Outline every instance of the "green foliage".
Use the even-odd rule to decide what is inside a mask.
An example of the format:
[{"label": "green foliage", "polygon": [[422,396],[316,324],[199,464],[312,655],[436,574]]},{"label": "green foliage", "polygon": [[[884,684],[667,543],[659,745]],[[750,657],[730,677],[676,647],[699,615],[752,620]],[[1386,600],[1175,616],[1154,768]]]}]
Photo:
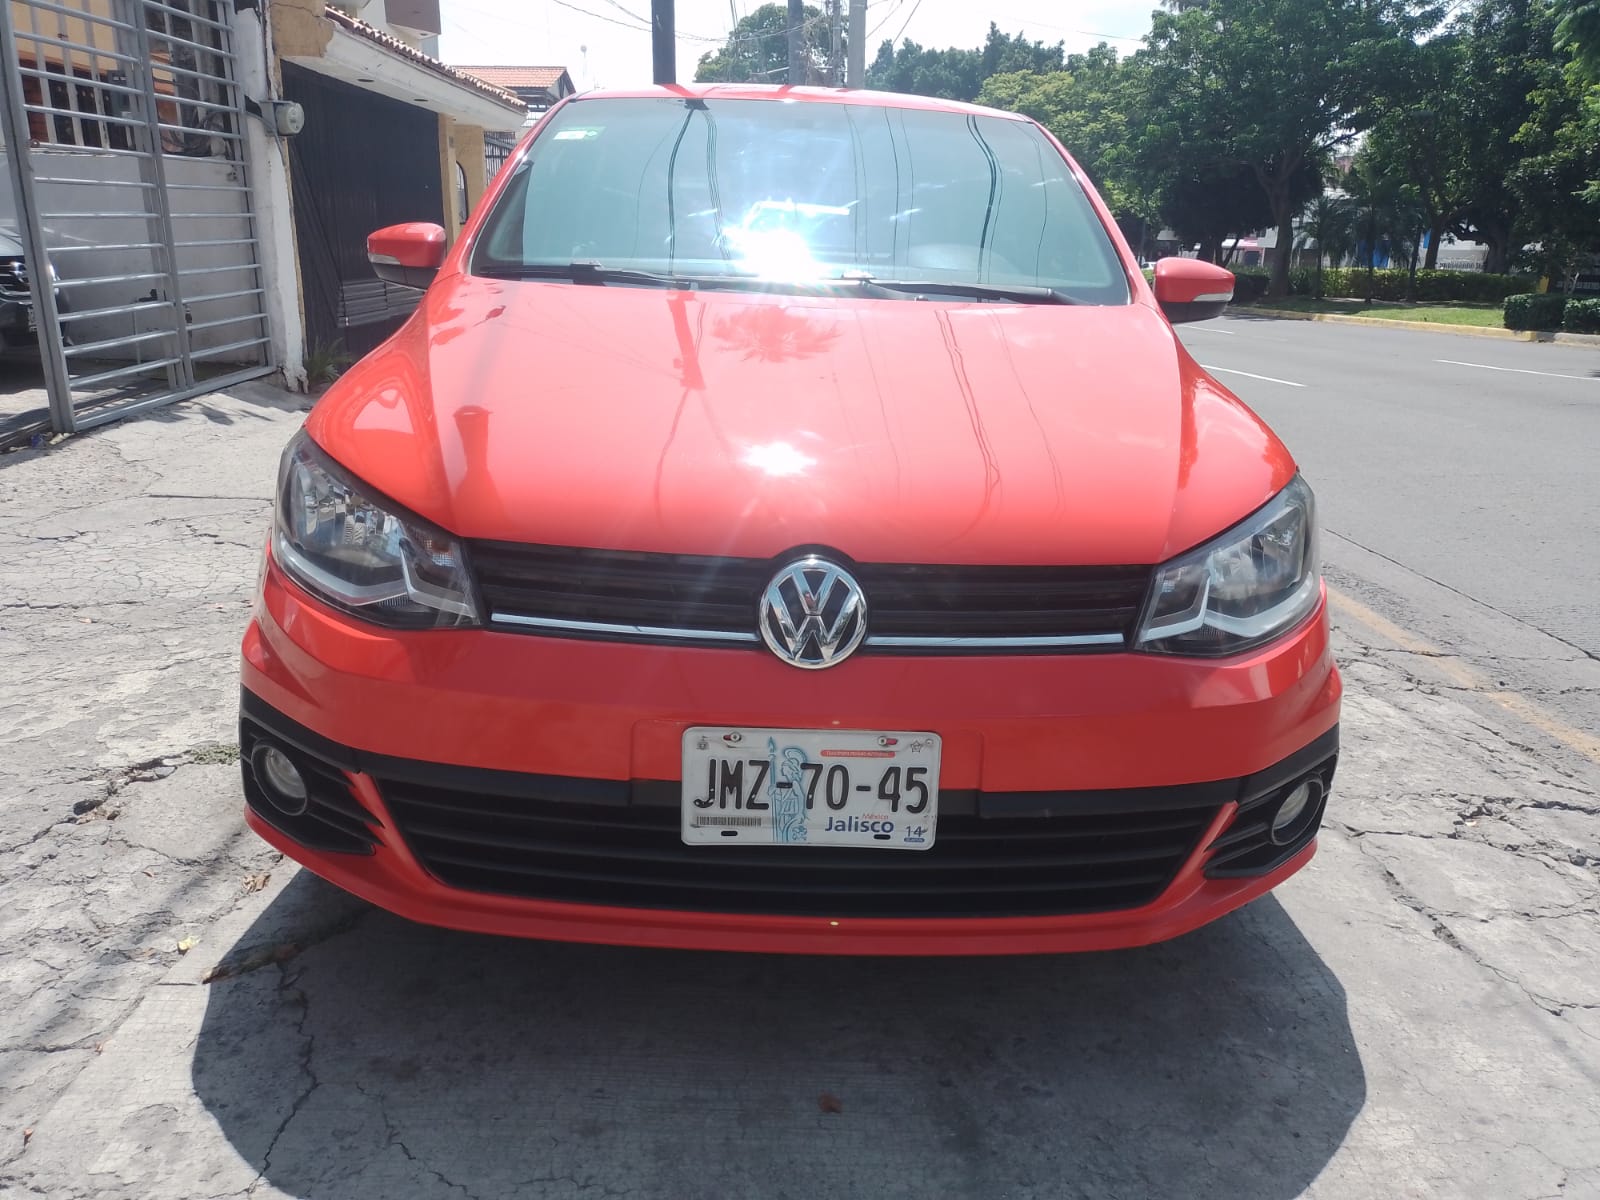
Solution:
[{"label": "green foliage", "polygon": [[1270,273],[1262,268],[1243,268],[1235,270],[1234,303],[1240,304],[1253,302],[1265,296],[1270,282]]},{"label": "green foliage", "polygon": [[964,101],[975,101],[989,77],[1020,72],[1039,73],[1061,71],[1065,64],[1063,42],[1052,46],[1026,39],[1023,35],[1006,35],[992,22],[983,48],[974,50],[925,48],[907,39],[897,49],[891,41],[884,41],[867,70],[867,86],[871,88]]},{"label": "green foliage", "polygon": [[[1147,158],[1243,166],[1255,176],[1285,245],[1296,210],[1295,183],[1305,167],[1373,122],[1374,97],[1425,20],[1409,0],[1211,0],[1178,13],[1155,12],[1145,54],[1150,66],[1150,111],[1145,140]],[[1275,259],[1274,292],[1287,291],[1287,255]]]},{"label": "green foliage", "polygon": [[[739,82],[788,83],[788,16],[786,3],[766,3],[737,22],[723,46],[702,56],[695,73],[696,82]],[[810,73],[818,74],[831,55],[832,45],[831,25],[815,5],[804,7],[805,18],[804,31]]]},{"label": "green foliage", "polygon": [[[1415,294],[1408,298],[1425,302],[1496,303],[1508,296],[1527,289],[1532,281],[1526,277],[1463,271],[1419,270],[1416,274]],[[1368,272],[1363,268],[1352,267],[1326,273],[1326,294],[1333,297],[1365,298]],[[1372,271],[1373,298],[1379,300],[1405,300],[1409,273],[1406,269],[1392,268]]]},{"label": "green foliage", "polygon": [[305,353],[303,363],[307,378],[308,386],[313,389],[321,389],[332,385],[355,360],[355,356],[347,352],[341,339],[330,343],[320,343]]},{"label": "green foliage", "polygon": [[[1313,284],[1310,294],[1320,299],[1325,295],[1324,265],[1336,267],[1355,251],[1357,239],[1356,230],[1358,215],[1354,203],[1348,198],[1325,191],[1310,201],[1303,211],[1301,228],[1296,240],[1299,248],[1313,247],[1317,254],[1317,266],[1312,274]],[[1296,295],[1296,269],[1291,268],[1289,292]]]},{"label": "green foliage", "polygon": [[[1470,273],[1418,271],[1409,290],[1406,271],[1373,275],[1376,298],[1491,302],[1528,284],[1506,277],[1509,266],[1561,280],[1600,245],[1600,0],[1475,0],[1448,6],[1435,0],[1165,0],[1139,53],[1121,57],[1106,44],[1080,55],[991,28],[982,48],[938,50],[884,41],[868,73],[868,86],[984,103],[1028,114],[1051,130],[1079,161],[1141,252],[1160,223],[1215,260],[1229,238],[1276,226],[1284,246],[1299,215],[1297,245],[1324,251],[1329,267],[1353,257],[1358,244],[1377,242],[1397,258],[1430,266],[1449,233],[1488,244],[1483,283],[1469,285]],[[1314,292],[1315,272],[1290,276],[1286,254],[1274,258],[1273,294]],[[1365,296],[1366,273],[1353,283],[1335,269],[1322,272],[1327,296]],[[1355,169],[1340,179],[1331,167],[1335,150],[1360,139]],[[784,8],[770,3],[740,24],[783,29]],[[1324,179],[1347,194],[1321,196]],[[780,36],[773,45],[775,67],[785,53]]]},{"label": "green foliage", "polygon": [[1513,139],[1522,156],[1509,173],[1507,183],[1520,202],[1519,223],[1525,241],[1538,241],[1538,250],[1532,261],[1542,273],[1557,278],[1569,273],[1575,263],[1600,249],[1600,86],[1588,84],[1575,64],[1543,63],[1539,71],[1540,83],[1528,97],[1531,112]]},{"label": "green foliage", "polygon": [[1590,334],[1600,334],[1600,297],[1589,299],[1569,299],[1565,305],[1562,322],[1562,329],[1568,332]]},{"label": "green foliage", "polygon": [[[1417,243],[1417,233],[1429,233],[1426,267],[1434,266],[1443,233],[1456,225],[1471,197],[1467,173],[1463,170],[1464,148],[1477,135],[1463,100],[1463,76],[1467,55],[1467,41],[1457,28],[1423,42],[1409,44],[1401,51],[1402,67],[1383,96],[1375,99],[1376,120],[1358,155],[1358,172],[1365,197],[1381,197],[1389,217],[1404,216],[1407,247]],[[1390,241],[1395,241],[1393,230],[1384,230]]]},{"label": "green foliage", "polygon": [[1569,51],[1581,73],[1591,82],[1600,83],[1600,0],[1562,0],[1557,6],[1559,20],[1554,33],[1558,49]]},{"label": "green foliage", "polygon": [[[1528,277],[1442,270],[1418,270],[1414,300],[1433,303],[1498,303],[1507,297],[1527,290],[1532,282]],[[1327,269],[1323,273],[1324,296],[1340,299],[1365,299],[1369,272],[1364,267]],[[1398,268],[1386,268],[1372,271],[1373,299],[1385,301],[1404,301],[1410,271]],[[1236,301],[1258,298],[1264,293],[1268,272],[1261,268],[1233,268],[1236,279]],[[1290,295],[1315,296],[1316,272],[1312,268],[1296,267],[1289,274]]]},{"label": "green foliage", "polygon": [[1070,150],[1119,218],[1152,218],[1155,207],[1137,172],[1128,133],[1132,120],[1131,111],[1139,96],[1141,70],[1131,62],[1119,59],[1116,50],[1104,44],[1067,58],[1061,69],[1013,71],[988,77],[977,98],[979,103],[1022,113],[1042,123]]},{"label": "green foliage", "polygon": [[1504,323],[1506,328],[1517,330],[1555,330],[1561,328],[1567,297],[1558,293],[1530,293],[1506,297],[1504,305]]},{"label": "green foliage", "polygon": [[1544,68],[1554,61],[1549,0],[1479,0],[1460,25],[1464,43],[1465,64],[1457,100],[1473,133],[1459,144],[1457,168],[1465,201],[1458,216],[1455,232],[1490,246],[1486,270],[1504,271],[1517,244],[1538,239],[1526,233],[1528,221],[1520,218],[1521,202],[1507,182],[1522,155],[1515,140],[1529,114],[1528,96],[1538,87]]}]

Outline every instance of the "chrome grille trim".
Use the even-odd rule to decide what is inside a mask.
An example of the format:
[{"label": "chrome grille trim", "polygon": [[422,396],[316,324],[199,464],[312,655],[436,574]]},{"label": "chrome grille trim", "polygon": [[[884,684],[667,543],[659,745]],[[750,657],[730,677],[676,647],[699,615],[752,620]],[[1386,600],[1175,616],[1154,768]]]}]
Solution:
[{"label": "chrome grille trim", "polygon": [[951,649],[1012,648],[1043,648],[1123,645],[1127,641],[1122,633],[1109,632],[1058,636],[1016,636],[962,637],[870,635],[866,638],[866,645],[884,648]]},{"label": "chrome grille trim", "polygon": [[651,639],[664,639],[706,641],[721,641],[743,644],[756,644],[759,640],[758,635],[752,632],[654,627],[533,617],[524,615],[493,612],[490,616],[490,622],[586,634],[604,634]]}]

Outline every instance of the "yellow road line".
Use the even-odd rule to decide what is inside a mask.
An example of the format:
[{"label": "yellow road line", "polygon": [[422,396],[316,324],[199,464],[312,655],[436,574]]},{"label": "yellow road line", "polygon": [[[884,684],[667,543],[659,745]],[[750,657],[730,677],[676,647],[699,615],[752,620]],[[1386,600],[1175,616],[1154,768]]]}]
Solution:
[{"label": "yellow road line", "polygon": [[1430,643],[1410,633],[1346,594],[1329,588],[1328,593],[1331,608],[1402,650],[1431,658],[1436,669],[1460,687],[1477,693],[1558,742],[1595,763],[1600,765],[1600,738],[1566,724],[1546,711],[1542,706],[1519,693],[1496,689],[1487,677]]}]

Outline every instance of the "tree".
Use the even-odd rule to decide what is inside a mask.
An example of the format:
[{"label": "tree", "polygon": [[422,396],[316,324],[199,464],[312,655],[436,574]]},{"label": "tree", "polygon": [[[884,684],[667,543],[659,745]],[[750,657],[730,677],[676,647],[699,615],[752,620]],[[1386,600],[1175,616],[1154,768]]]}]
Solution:
[{"label": "tree", "polygon": [[1414,201],[1422,210],[1427,235],[1426,268],[1435,268],[1443,234],[1456,226],[1471,197],[1462,167],[1464,147],[1479,134],[1467,120],[1467,94],[1475,84],[1467,73],[1467,45],[1460,31],[1452,31],[1403,48],[1389,92],[1375,103],[1376,120],[1360,150],[1366,174],[1388,180],[1389,191],[1409,186]]},{"label": "tree", "polygon": [[986,79],[977,98],[979,103],[1021,113],[1043,124],[1059,139],[1095,184],[1116,216],[1138,222],[1155,216],[1155,206],[1138,173],[1128,130],[1134,122],[1130,109],[1142,95],[1137,70],[1129,60],[1119,59],[1116,50],[1103,43],[1087,52],[1066,58],[1064,69],[1042,72],[1027,70],[996,74]]},{"label": "tree", "polygon": [[1214,147],[1215,161],[1249,168],[1265,197],[1280,249],[1273,260],[1269,295],[1287,295],[1295,183],[1306,165],[1371,124],[1374,95],[1380,95],[1406,46],[1435,18],[1409,0],[1210,0],[1177,13],[1155,12],[1145,52],[1150,68],[1150,102],[1170,142]]},{"label": "tree", "polygon": [[1514,140],[1522,155],[1510,172],[1507,184],[1521,206],[1519,226],[1527,229],[1537,246],[1530,258],[1542,273],[1556,280],[1570,277],[1589,254],[1600,252],[1600,164],[1600,88],[1586,82],[1580,62],[1544,64],[1542,83],[1530,94],[1531,112]]},{"label": "tree", "polygon": [[[1159,215],[1185,245],[1200,245],[1200,258],[1223,263],[1231,256],[1223,250],[1228,242],[1272,224],[1272,211],[1255,173],[1249,166],[1225,161],[1197,160],[1179,166],[1160,187]],[[1297,212],[1322,189],[1320,162],[1307,162],[1302,163],[1290,185],[1291,200]],[[1288,259],[1289,243],[1282,241],[1284,261]]]},{"label": "tree", "polygon": [[1390,263],[1403,260],[1409,264],[1406,299],[1414,297],[1418,249],[1427,219],[1416,188],[1402,173],[1385,171],[1384,164],[1363,147],[1346,179],[1355,220],[1355,231],[1362,260],[1368,271],[1367,303],[1373,300],[1373,272],[1380,257],[1386,257]]},{"label": "tree", "polygon": [[1592,83],[1600,83],[1600,0],[1562,0],[1557,9],[1558,21],[1555,31],[1556,47],[1571,53],[1583,77]]},{"label": "tree", "polygon": [[1543,65],[1553,62],[1553,14],[1546,0],[1481,0],[1463,23],[1466,60],[1464,75],[1471,82],[1461,93],[1460,108],[1474,135],[1459,144],[1457,167],[1465,200],[1455,232],[1488,246],[1484,270],[1500,274],[1506,270],[1513,250],[1526,240],[1538,240],[1508,180],[1525,152],[1515,141],[1530,115],[1529,96],[1544,83]]},{"label": "tree", "polygon": [[1354,205],[1348,197],[1324,190],[1303,209],[1300,230],[1296,244],[1298,249],[1314,242],[1317,255],[1314,295],[1319,300],[1324,297],[1323,274],[1324,259],[1330,266],[1337,267],[1355,250],[1357,217]]},{"label": "tree", "polygon": [[[736,23],[723,47],[702,56],[695,73],[696,82],[788,82],[788,12],[785,3],[766,3]],[[819,78],[832,52],[831,26],[817,6],[806,6],[804,27],[807,55],[810,62],[808,76]],[[808,80],[791,81],[805,84]]]},{"label": "tree", "polygon": [[976,99],[989,76],[1023,71],[1038,72],[1060,71],[1064,66],[1064,43],[1051,46],[1027,39],[1022,35],[1005,35],[992,22],[984,46],[974,50],[957,49],[935,50],[907,40],[897,49],[891,41],[884,41],[867,71],[867,87],[969,102]]},{"label": "tree", "polygon": [[[1559,20],[1555,32],[1556,47],[1572,54],[1573,84],[1584,87],[1579,100],[1579,110],[1570,139],[1577,145],[1600,146],[1600,0],[1562,0],[1558,5]],[[1591,205],[1600,205],[1600,172],[1595,172],[1587,182],[1583,194]]]}]

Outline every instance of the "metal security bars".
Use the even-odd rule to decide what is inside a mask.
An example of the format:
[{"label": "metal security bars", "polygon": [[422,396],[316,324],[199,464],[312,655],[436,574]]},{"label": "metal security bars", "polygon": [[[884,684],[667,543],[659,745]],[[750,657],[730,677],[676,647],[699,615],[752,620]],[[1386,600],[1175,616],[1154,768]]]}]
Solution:
[{"label": "metal security bars", "polygon": [[0,60],[7,70],[0,105],[15,224],[25,251],[33,314],[54,429],[66,433],[270,371],[264,290],[245,154],[244,101],[235,79],[229,7],[214,0],[0,0]]}]

